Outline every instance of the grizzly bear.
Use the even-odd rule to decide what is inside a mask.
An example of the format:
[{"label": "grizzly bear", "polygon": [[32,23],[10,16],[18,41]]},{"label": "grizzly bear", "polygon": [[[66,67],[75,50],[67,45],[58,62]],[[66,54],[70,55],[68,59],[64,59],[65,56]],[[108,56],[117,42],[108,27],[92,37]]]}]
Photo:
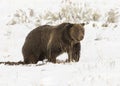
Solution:
[{"label": "grizzly bear", "polygon": [[28,35],[25,40],[25,42],[22,48],[22,51],[24,59],[24,63],[26,64],[30,64],[30,63],[34,64],[38,62],[39,61],[43,61],[44,59],[48,59],[49,63],[50,62],[56,63],[56,57],[61,54],[65,52],[67,52],[68,56],[68,62],[73,61],[78,62],[80,57],[80,51],[81,47],[80,42],[84,37],[84,23],[78,24],[67,23],[63,23],[56,26],[46,25],[40,26],[32,30]]}]

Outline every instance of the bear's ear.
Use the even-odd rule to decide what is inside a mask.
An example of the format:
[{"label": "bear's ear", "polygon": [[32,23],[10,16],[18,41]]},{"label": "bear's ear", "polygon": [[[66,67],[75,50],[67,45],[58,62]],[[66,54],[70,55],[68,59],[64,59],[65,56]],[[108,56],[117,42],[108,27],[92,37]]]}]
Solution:
[{"label": "bear's ear", "polygon": [[86,24],[84,23],[79,24],[83,26]]},{"label": "bear's ear", "polygon": [[65,25],[65,28],[69,29],[75,24],[68,23]]}]

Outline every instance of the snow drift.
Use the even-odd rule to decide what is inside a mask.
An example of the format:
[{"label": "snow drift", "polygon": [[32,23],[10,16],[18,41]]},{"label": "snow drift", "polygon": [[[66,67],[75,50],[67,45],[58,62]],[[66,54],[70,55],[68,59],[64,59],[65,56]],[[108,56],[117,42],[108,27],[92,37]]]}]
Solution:
[{"label": "snow drift", "polygon": [[[40,25],[47,24],[55,25],[64,22],[71,22],[76,23],[81,22],[85,22],[87,23],[85,27],[86,28],[84,41],[83,39],[82,43],[82,47],[80,61],[77,63],[64,63],[58,64],[48,63],[44,65],[40,66],[34,65],[24,65],[12,66],[0,64],[0,85],[3,86],[59,86],[81,86],[79,85],[86,86],[120,86],[120,66],[119,68],[120,62],[120,30],[119,7],[120,5],[119,0],[113,1],[115,0],[96,0],[92,1],[86,0],[82,1],[76,0],[73,1],[69,0],[60,0],[58,1],[54,0],[48,1],[50,0],[27,0],[23,1],[17,0],[1,0],[0,3],[0,13],[1,11],[0,22],[0,61],[18,61],[23,60],[21,49],[24,42],[26,36],[31,30]],[[65,53],[57,58],[63,60],[68,57]],[[77,12],[81,12],[78,15]],[[38,65],[41,63],[39,61]]]}]

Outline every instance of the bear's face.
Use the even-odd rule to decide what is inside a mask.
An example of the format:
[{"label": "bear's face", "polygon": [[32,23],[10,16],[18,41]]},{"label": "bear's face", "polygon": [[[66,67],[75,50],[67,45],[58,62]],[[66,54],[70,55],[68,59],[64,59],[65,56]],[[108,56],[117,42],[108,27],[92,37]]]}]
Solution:
[{"label": "bear's face", "polygon": [[81,41],[84,37],[84,25],[86,24],[83,23],[81,24],[73,24],[73,25],[70,29],[70,35],[72,39],[76,42],[77,42]]}]

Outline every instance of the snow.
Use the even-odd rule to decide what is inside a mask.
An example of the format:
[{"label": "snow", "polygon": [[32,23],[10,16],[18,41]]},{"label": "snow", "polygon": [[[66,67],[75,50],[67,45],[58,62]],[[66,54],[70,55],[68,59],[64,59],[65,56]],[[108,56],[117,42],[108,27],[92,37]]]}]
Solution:
[{"label": "snow", "polygon": [[[85,25],[85,37],[83,41],[81,41],[81,54],[80,61],[76,63],[75,62],[55,64],[51,63],[47,63],[43,65],[39,65],[40,61],[36,66],[35,64],[23,65],[14,65],[12,66],[8,65],[0,64],[0,86],[120,86],[120,66],[119,68],[120,62],[120,19],[119,22],[109,24],[108,27],[103,27],[102,24],[105,23],[104,21],[96,22],[91,21],[89,24]],[[19,0],[0,0],[0,14],[1,12],[0,19],[0,62],[9,61],[18,61],[22,60],[23,62],[23,57],[21,51],[22,46],[27,35],[35,26],[33,24],[25,23],[21,23],[13,25],[7,25],[7,24],[10,19],[9,15],[13,14],[19,9],[28,10],[26,9],[31,8],[37,12],[41,13],[42,14],[46,13],[47,11],[51,11],[55,12],[60,10],[61,6],[61,0],[27,0],[23,1]],[[74,3],[80,4],[83,3],[89,3],[89,6],[95,10],[99,10],[101,14],[105,15],[105,11],[109,11],[111,9],[115,9],[120,10],[119,5],[120,7],[120,0],[93,0],[95,1],[86,0],[82,1],[78,0],[74,0]],[[57,59],[65,60],[68,57],[66,53],[63,54],[57,57]],[[42,23],[44,23],[48,20],[42,20]],[[34,22],[34,17],[33,20]],[[92,25],[94,24],[95,26]]]}]

